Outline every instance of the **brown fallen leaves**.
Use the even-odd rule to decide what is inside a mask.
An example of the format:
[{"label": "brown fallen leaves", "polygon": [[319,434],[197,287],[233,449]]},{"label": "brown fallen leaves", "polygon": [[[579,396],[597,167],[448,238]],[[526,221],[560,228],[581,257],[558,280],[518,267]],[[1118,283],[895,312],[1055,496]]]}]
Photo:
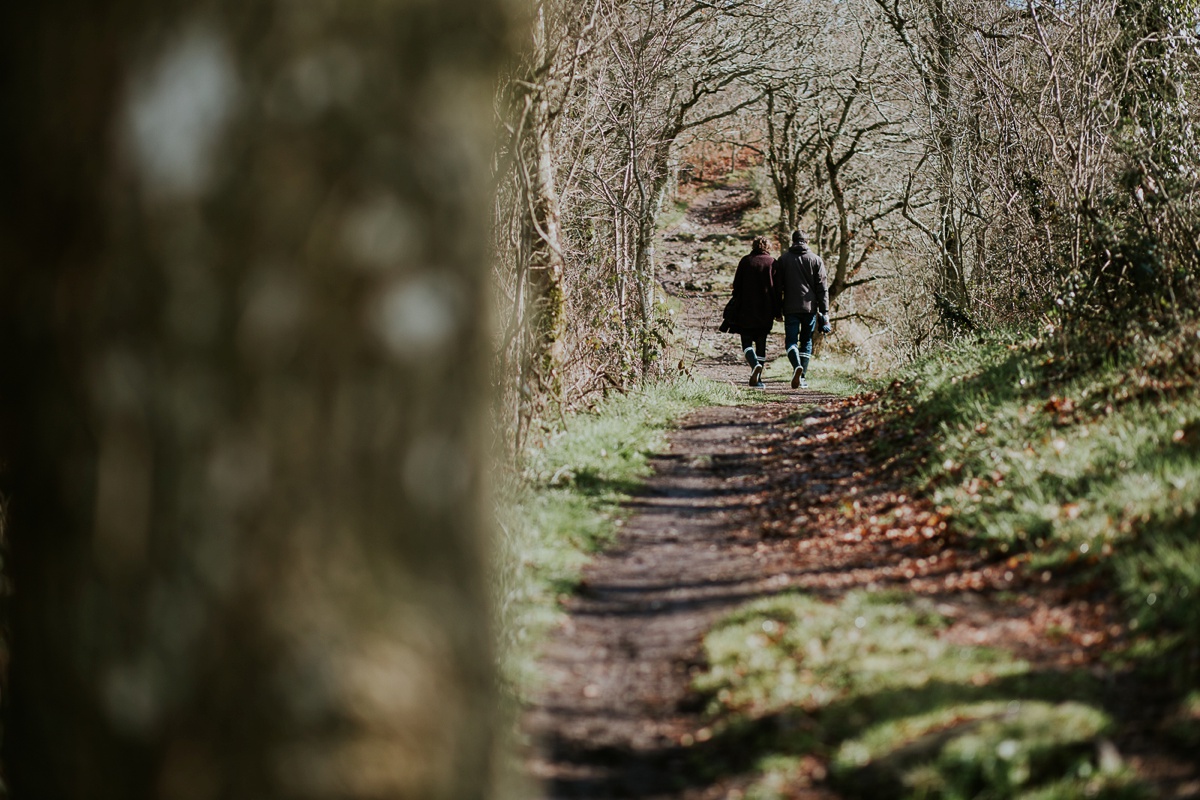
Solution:
[{"label": "brown fallen leaves", "polygon": [[[1006,648],[1038,665],[1068,667],[1094,663],[1126,634],[1103,587],[1028,568],[1028,555],[987,554],[956,529],[949,509],[938,508],[911,488],[918,465],[917,445],[895,429],[875,407],[876,395],[834,400],[798,419],[781,420],[750,444],[759,452],[763,470],[753,498],[748,500],[761,542],[759,549],[766,570],[791,588],[831,597],[862,587],[902,589],[937,600],[939,611],[953,622],[944,634],[951,639]],[[1046,410],[1058,414],[1073,411],[1064,403]]]}]

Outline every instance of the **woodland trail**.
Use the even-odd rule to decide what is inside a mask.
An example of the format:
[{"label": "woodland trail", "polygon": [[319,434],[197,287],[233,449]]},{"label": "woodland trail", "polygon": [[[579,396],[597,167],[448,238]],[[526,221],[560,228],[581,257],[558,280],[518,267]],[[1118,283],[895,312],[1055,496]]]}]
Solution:
[{"label": "woodland trail", "polygon": [[527,729],[541,744],[541,756],[535,761],[533,773],[546,782],[548,798],[725,797],[727,785],[698,786],[689,771],[694,757],[685,744],[699,727],[688,689],[690,670],[699,663],[701,637],[718,617],[779,585],[776,577],[765,572],[756,547],[761,537],[748,529],[748,509],[762,486],[754,439],[793,408],[787,403],[774,403],[752,408],[715,408],[692,415],[672,440],[669,452],[653,458],[654,474],[642,495],[631,504],[636,513],[624,528],[618,546],[596,560],[586,572],[583,587],[569,603],[569,621],[551,640],[543,660],[548,686],[527,721]]},{"label": "woodland trail", "polygon": [[[642,493],[629,504],[634,513],[623,529],[618,544],[589,565],[578,593],[567,603],[568,621],[549,641],[541,661],[546,684],[525,721],[526,731],[539,747],[530,772],[545,784],[547,798],[726,798],[733,783],[694,775],[695,753],[690,747],[700,726],[689,688],[691,673],[700,662],[700,639],[715,620],[747,601],[768,594],[787,581],[763,570],[760,534],[751,529],[751,508],[765,489],[758,440],[799,409],[829,398],[815,391],[795,392],[778,381],[768,381],[767,401],[758,406],[708,409],[692,414],[671,437],[668,451],[650,459],[653,472]],[[715,257],[704,245],[732,243],[747,194],[738,188],[720,188],[694,204],[683,224],[667,233],[664,290],[683,301],[682,332],[693,371],[710,379],[742,382],[746,371],[737,347],[712,324],[728,292],[728,258]],[[778,342],[772,342],[774,356],[782,352]]]},{"label": "woodland trail", "polygon": [[[545,646],[540,663],[545,681],[524,717],[523,727],[534,747],[528,772],[542,783],[547,800],[574,798],[704,800],[741,797],[756,756],[712,739],[690,680],[703,666],[701,638],[718,619],[752,599],[795,589],[834,600],[856,589],[898,588],[929,599],[950,623],[941,636],[954,642],[1003,648],[1043,671],[1093,670],[1097,675],[1114,621],[1112,608],[1073,589],[1042,586],[1012,565],[964,547],[930,503],[908,496],[905,479],[913,467],[901,458],[883,458],[875,444],[891,435],[871,409],[869,398],[838,398],[815,391],[793,391],[781,380],[768,378],[760,404],[706,409],[689,416],[652,461],[653,475],[636,498],[616,544],[587,567],[580,590],[566,602],[567,619]],[[712,379],[741,382],[747,377],[734,341],[711,330],[728,290],[728,260],[701,251],[706,239],[739,248],[730,222],[745,199],[737,189],[719,189],[696,203],[684,224],[697,232],[665,243],[676,268],[666,271],[665,289],[684,300],[682,323],[696,372]],[[1152,778],[1166,797],[1200,797],[1195,767],[1160,755],[1151,737],[1155,723],[1153,690],[1116,683],[1111,690],[1123,731],[1116,744],[1135,770]],[[825,783],[827,765],[815,757],[787,796],[813,799],[838,797]],[[780,357],[779,333],[768,347],[768,358]],[[819,362],[815,363],[812,384],[820,388]]]}]

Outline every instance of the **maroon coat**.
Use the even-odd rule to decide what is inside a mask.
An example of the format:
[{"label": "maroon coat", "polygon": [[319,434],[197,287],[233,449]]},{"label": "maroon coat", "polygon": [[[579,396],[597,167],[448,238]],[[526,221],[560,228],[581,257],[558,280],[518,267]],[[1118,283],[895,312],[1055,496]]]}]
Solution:
[{"label": "maroon coat", "polygon": [[778,313],[776,299],[778,295],[774,285],[774,259],[770,254],[749,254],[740,261],[734,276],[732,298],[734,307],[731,320],[734,326],[741,332],[769,331]]}]

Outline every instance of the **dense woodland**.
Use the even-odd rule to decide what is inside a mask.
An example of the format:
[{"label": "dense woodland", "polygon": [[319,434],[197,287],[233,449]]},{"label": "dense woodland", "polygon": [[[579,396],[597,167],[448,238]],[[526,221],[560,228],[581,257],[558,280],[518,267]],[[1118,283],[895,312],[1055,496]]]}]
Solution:
[{"label": "dense woodland", "polygon": [[1200,51],[1196,4],[1190,0],[1082,0],[1066,3],[955,0],[846,0],[837,3],[701,2],[536,2],[521,59],[507,72],[496,99],[503,132],[495,166],[500,188],[495,208],[496,284],[500,332],[497,373],[510,448],[558,413],[671,368],[663,359],[670,323],[659,311],[655,224],[694,169],[698,149],[716,144],[753,154],[762,204],[779,210],[775,232],[781,242],[794,227],[806,228],[829,267],[837,319],[866,327],[890,364],[903,363],[950,337],[984,329],[1015,326],[1071,335],[1086,321],[1115,341],[1173,324],[1195,304],[1200,253],[1200,130],[1197,126]]}]

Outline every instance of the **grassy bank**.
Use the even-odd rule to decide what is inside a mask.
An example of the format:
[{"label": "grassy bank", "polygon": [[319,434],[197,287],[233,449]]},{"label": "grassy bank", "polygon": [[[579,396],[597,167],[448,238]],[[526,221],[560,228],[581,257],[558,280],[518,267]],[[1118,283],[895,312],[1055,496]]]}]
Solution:
[{"label": "grassy bank", "polygon": [[[1135,776],[1116,746],[1131,703],[1119,694],[1130,687],[1162,704],[1162,723],[1150,733],[1185,762],[1200,744],[1200,522],[1200,391],[1200,331],[1194,326],[1171,337],[1122,346],[998,336],[958,344],[911,368],[883,394],[880,407],[909,457],[922,463],[914,489],[932,498],[951,521],[959,543],[1012,566],[1014,592],[1048,586],[1118,609],[1105,664],[1070,670],[1036,671],[1004,652],[948,644],[938,635],[946,625],[933,605],[902,593],[857,593],[830,602],[793,594],[750,605],[725,621],[705,640],[710,666],[696,685],[710,699],[711,733],[722,751],[748,753],[760,777],[747,798],[787,797],[803,781],[826,778],[847,797],[946,798],[1128,798],[1154,796],[1152,783]],[[990,595],[991,602],[1006,603],[1004,592]]]},{"label": "grassy bank", "polygon": [[622,502],[637,489],[648,471],[648,456],[663,449],[669,428],[689,411],[700,407],[741,403],[750,395],[724,383],[681,377],[607,399],[591,412],[570,416],[563,430],[528,451],[522,473],[508,476],[501,487],[498,517],[501,534],[497,556],[496,592],[502,627],[502,657],[510,684],[519,687],[531,682],[535,643],[558,616],[558,596],[572,591],[587,560],[612,540],[623,519]]},{"label": "grassy bank", "polygon": [[1197,517],[1200,493],[1200,332],[1193,327],[1165,340],[1139,342],[1118,351],[1065,356],[1060,342],[994,340],[962,346],[920,366],[913,379],[893,389],[889,409],[915,431],[930,431],[925,476],[935,501],[951,510],[959,529],[979,548],[1022,564],[1025,574],[1043,582],[1068,581],[1114,591],[1139,649],[1188,656],[1169,662],[1166,677],[1179,684],[1196,684],[1200,638],[1200,522]]}]

